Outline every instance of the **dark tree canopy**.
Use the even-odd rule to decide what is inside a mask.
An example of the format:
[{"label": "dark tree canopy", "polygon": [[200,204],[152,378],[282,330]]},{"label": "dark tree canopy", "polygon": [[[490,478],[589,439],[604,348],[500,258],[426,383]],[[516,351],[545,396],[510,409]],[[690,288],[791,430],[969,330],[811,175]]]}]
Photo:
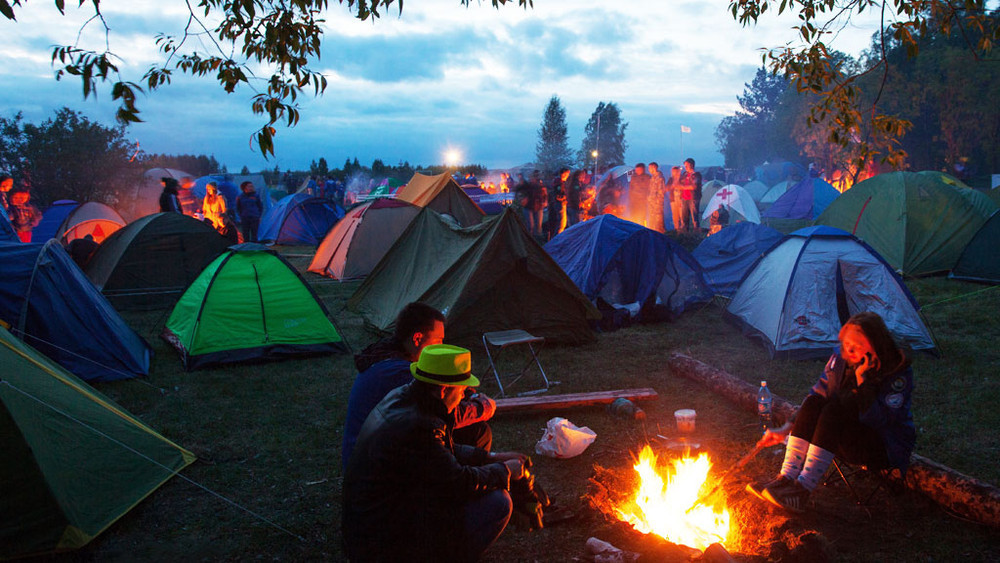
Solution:
[{"label": "dark tree canopy", "polygon": [[625,163],[624,158],[628,145],[625,139],[625,133],[628,123],[622,121],[619,107],[613,102],[605,103],[600,101],[585,127],[584,136],[580,149],[577,154],[577,160],[581,167],[590,168],[596,163],[592,152],[597,150],[596,168],[600,171]]}]

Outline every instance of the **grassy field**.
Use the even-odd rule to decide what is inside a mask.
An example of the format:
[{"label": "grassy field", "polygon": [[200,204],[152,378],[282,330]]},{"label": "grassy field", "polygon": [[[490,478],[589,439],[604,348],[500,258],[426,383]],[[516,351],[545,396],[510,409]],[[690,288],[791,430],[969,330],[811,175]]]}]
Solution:
[{"label": "grassy field", "polygon": [[[147,499],[85,549],[53,559],[78,561],[257,560],[342,560],[340,545],[340,443],[347,398],[355,373],[349,354],[185,373],[175,352],[158,337],[168,312],[128,313],[126,318],[156,349],[150,378],[102,385],[98,388],[169,438],[196,453],[198,461]],[[818,376],[824,362],[771,361],[764,351],[723,320],[720,304],[713,304],[671,323],[637,326],[599,336],[591,346],[545,348],[541,357],[551,379],[560,381],[556,393],[649,386],[657,390],[660,398],[647,404],[648,431],[670,436],[674,431],[673,410],[693,407],[699,412],[696,437],[724,468],[752,446],[757,434],[755,417],[737,410],[698,385],[672,376],[666,366],[667,355],[678,350],[754,383],[765,378],[775,393],[797,403]],[[914,357],[917,386],[913,401],[918,430],[918,453],[989,482],[1000,483],[1000,405],[999,289],[933,277],[909,282],[939,343],[943,357]],[[559,415],[597,431],[598,439],[585,454],[571,460],[536,459],[536,475],[558,502],[580,515],[568,524],[531,533],[512,528],[487,555],[491,561],[568,561],[581,554],[587,537],[604,534],[626,541],[582,503],[595,466],[625,468],[642,437],[638,429],[611,417],[598,407],[554,413],[498,416],[494,423],[495,449],[531,452],[549,417]],[[1000,540],[995,532],[951,517],[914,495],[883,501],[872,520],[859,519],[838,503],[842,493],[833,491],[833,512],[848,512],[848,517],[811,516],[802,525],[825,535],[837,560],[924,560],[1000,560]],[[357,317],[342,308],[358,284],[341,283],[306,274],[356,351],[376,338]],[[775,558],[760,538],[759,508],[739,496],[740,483],[731,487],[741,529],[732,550],[744,560]],[[757,478],[775,471],[781,459],[769,451],[753,462],[746,472]],[[305,269],[311,248],[281,248],[295,266]],[[480,342],[461,342],[474,350],[476,374],[487,370]],[[787,522],[766,532],[776,538],[792,529]],[[494,386],[484,379],[483,391],[490,393]]]}]

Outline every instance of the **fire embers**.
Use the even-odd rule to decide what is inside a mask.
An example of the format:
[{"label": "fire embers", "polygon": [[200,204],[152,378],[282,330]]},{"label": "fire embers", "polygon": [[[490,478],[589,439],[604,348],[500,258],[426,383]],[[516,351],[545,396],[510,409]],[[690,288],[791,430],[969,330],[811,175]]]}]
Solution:
[{"label": "fire embers", "polygon": [[[670,542],[703,550],[713,543],[726,543],[730,530],[730,514],[725,505],[724,493],[721,489],[706,500],[699,497],[715,488],[715,481],[709,477],[711,463],[707,454],[701,453],[696,458],[686,454],[665,464],[658,464],[657,457],[649,446],[644,446],[634,467],[636,477],[629,490],[626,485],[610,485],[614,488],[626,486],[625,492],[606,490],[602,498],[592,497],[593,504],[606,514],[629,524],[637,531],[647,534],[655,534]],[[609,483],[603,483],[602,487],[608,489]]]}]

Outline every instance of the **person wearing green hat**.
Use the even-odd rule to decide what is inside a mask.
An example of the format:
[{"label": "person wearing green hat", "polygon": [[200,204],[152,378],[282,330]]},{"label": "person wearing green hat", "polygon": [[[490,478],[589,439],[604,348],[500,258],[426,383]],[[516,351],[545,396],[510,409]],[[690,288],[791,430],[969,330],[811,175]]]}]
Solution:
[{"label": "person wearing green hat", "polygon": [[514,452],[492,452],[454,442],[455,411],[469,387],[479,386],[479,380],[471,372],[471,351],[444,343],[425,346],[418,360],[410,365],[413,381],[390,392],[371,412],[361,429],[344,475],[342,529],[345,550],[349,559],[357,561],[476,561],[504,530],[513,511],[509,491],[511,481],[523,478],[527,456]]}]

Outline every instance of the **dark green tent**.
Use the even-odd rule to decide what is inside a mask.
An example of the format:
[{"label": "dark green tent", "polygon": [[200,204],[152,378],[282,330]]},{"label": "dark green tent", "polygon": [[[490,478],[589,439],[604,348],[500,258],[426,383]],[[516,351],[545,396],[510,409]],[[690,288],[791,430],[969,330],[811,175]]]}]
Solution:
[{"label": "dark green tent", "polygon": [[997,212],[982,226],[963,251],[949,277],[966,280],[1000,284],[1000,212]]},{"label": "dark green tent", "polygon": [[155,432],[76,377],[0,327],[0,501],[0,559],[69,550],[82,547],[196,458],[192,454]]},{"label": "dark green tent", "polygon": [[508,209],[501,215],[487,218],[479,225],[462,228],[426,207],[414,220],[348,302],[349,308],[362,314],[369,323],[382,330],[390,329],[399,311],[411,301],[421,301],[437,308],[446,315],[448,338],[478,337],[484,332],[520,328],[555,341],[579,343],[594,339],[588,321],[601,317],[597,310],[562,270],[532,238],[513,209]]},{"label": "dark green tent", "polygon": [[87,276],[118,309],[139,308],[165,308],[173,304],[181,294],[209,263],[226,250],[230,243],[211,226],[199,220],[177,213],[159,213],[140,218],[109,236],[95,252],[86,268]]},{"label": "dark green tent", "polygon": [[943,180],[941,175],[912,172],[893,172],[875,176],[856,184],[831,203],[817,219],[815,224],[835,227],[856,235],[874,249],[901,274],[915,276],[951,270],[964,247],[997,207],[988,197],[973,189],[959,187]]},{"label": "dark green tent", "polygon": [[330,318],[327,309],[293,267],[275,251],[263,245],[248,243],[231,247],[208,266],[184,293],[173,310],[161,335],[180,352],[185,369],[189,370],[226,363],[348,351],[348,347]]}]

